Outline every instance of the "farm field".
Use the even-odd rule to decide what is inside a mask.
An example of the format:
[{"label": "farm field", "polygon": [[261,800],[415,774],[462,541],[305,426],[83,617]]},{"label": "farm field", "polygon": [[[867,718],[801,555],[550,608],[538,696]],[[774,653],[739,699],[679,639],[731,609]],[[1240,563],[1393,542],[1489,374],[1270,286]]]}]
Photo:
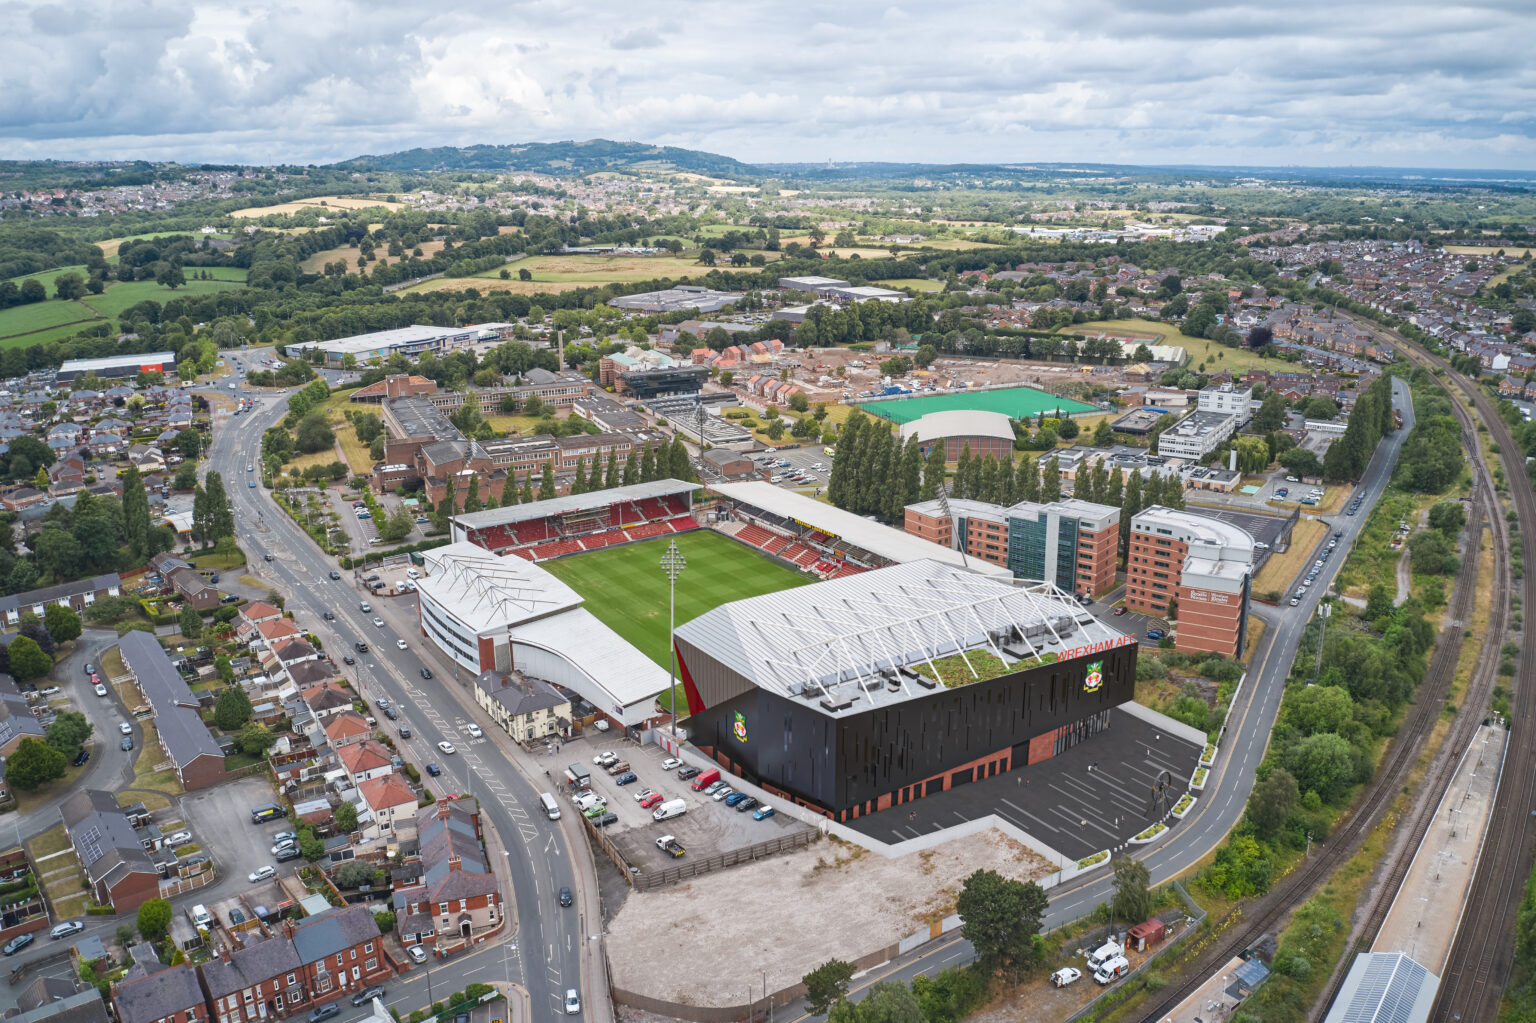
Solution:
[{"label": "farm field", "polygon": [[811,580],[734,541],[707,529],[582,554],[543,563],[544,567],[585,597],[587,609],[662,667],[669,666],[668,611],[668,578],[656,567],[669,539],[675,541],[688,562],[676,588],[676,620],[679,625],[727,602],[807,584]]},{"label": "farm field", "polygon": [[17,337],[24,338],[31,333],[69,324],[83,324],[96,318],[94,311],[77,301],[51,300],[24,305],[14,306],[0,312],[0,345]]},{"label": "farm field", "polygon": [[381,199],[358,196],[321,196],[267,206],[251,207],[232,212],[231,216],[243,218],[257,218],[275,214],[288,215],[306,210],[340,209],[347,210],[382,208],[393,210],[406,208],[405,204],[397,202],[392,203]]},{"label": "farm field", "polygon": [[917,291],[930,292],[937,292],[942,291],[943,286],[941,282],[924,279],[906,278],[908,279],[892,279],[873,281],[874,285],[892,288],[909,288]]},{"label": "farm field", "polygon": [[989,391],[968,391],[939,395],[871,402],[860,406],[863,411],[900,424],[906,423],[933,412],[953,410],[975,410],[1001,412],[1015,419],[1035,416],[1041,413],[1054,414],[1058,409],[1066,413],[1100,411],[1094,406],[1030,387],[1012,387]]},{"label": "farm field", "polygon": [[[357,245],[347,245],[321,251],[306,258],[301,265],[301,269],[309,273],[318,273],[322,271],[325,264],[339,259],[347,263],[349,273],[357,273],[357,260],[362,253]],[[444,246],[444,241],[424,240],[418,246],[422,251],[422,258],[430,258],[438,254]],[[394,262],[396,257],[387,256],[387,247],[375,249],[376,255]]]},{"label": "farm field", "polygon": [[[237,268],[210,268],[210,272],[226,278],[205,281],[189,279],[184,286],[173,289],[148,281],[110,283],[102,295],[87,295],[82,299],[65,302],[55,299],[0,310],[0,347],[27,346],[70,336],[89,323],[116,316],[137,303],[148,300],[164,303],[177,296],[198,295],[237,288],[243,286],[245,270]],[[47,273],[57,275],[68,270],[55,270]]]}]

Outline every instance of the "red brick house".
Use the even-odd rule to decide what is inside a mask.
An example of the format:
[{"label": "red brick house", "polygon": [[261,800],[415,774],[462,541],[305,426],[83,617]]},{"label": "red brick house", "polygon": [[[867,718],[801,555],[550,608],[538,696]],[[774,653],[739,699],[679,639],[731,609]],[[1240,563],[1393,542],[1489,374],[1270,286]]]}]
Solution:
[{"label": "red brick house", "polygon": [[294,923],[286,921],[284,926],[300,961],[303,982],[311,994],[311,1005],[322,1004],[380,982],[390,975],[391,968],[383,953],[383,941],[371,908],[364,904],[340,908],[333,908]]},{"label": "red brick house", "polygon": [[307,1009],[302,981],[302,965],[291,941],[284,934],[229,950],[226,956],[216,956],[200,968],[202,983],[216,1023],[247,1023],[252,1020],[286,1016]]},{"label": "red brick house", "polygon": [[488,863],[483,847],[478,815],[456,800],[443,800],[420,811],[416,818],[420,855],[396,871],[397,878],[412,868],[420,872],[413,880],[397,881],[393,902],[402,943],[460,949],[485,940],[500,931],[506,922],[498,882]]},{"label": "red brick house", "polygon": [[339,751],[342,747],[362,742],[372,735],[373,730],[364,717],[353,710],[344,710],[326,721],[323,727],[330,745]]},{"label": "red brick house", "polygon": [[196,971],[189,965],[151,969],[142,963],[134,966],[112,989],[112,1001],[119,1023],[208,1023],[209,1011]]}]

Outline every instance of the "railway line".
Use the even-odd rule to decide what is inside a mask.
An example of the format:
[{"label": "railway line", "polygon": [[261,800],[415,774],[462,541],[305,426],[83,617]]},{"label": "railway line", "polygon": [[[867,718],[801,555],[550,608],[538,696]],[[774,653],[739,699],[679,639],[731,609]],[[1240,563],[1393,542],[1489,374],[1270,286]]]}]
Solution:
[{"label": "railway line", "polygon": [[[1319,852],[1276,883],[1269,893],[1245,908],[1233,927],[1221,920],[1214,929],[1221,937],[1213,941],[1184,972],[1184,980],[1160,990],[1157,1003],[1140,1015],[1146,1023],[1160,1021],[1225,963],[1279,926],[1285,917],[1308,898],[1356,852],[1405,784],[1449,696],[1464,637],[1464,625],[1475,604],[1478,571],[1476,545],[1486,517],[1496,542],[1507,539],[1494,496],[1493,484],[1481,459],[1472,459],[1475,480],[1473,508],[1468,521],[1471,557],[1464,558],[1454,582],[1452,597],[1425,676],[1376,776],[1366,786],[1353,813],[1339,825]],[[1475,424],[1463,415],[1463,441],[1477,451]],[[1496,650],[1503,636],[1490,633],[1479,662],[1491,644]],[[1467,738],[1482,716],[1478,712],[1465,727]],[[1454,770],[1454,757],[1444,756],[1439,761],[1451,763],[1440,771]],[[1495,564],[1508,563],[1496,550]],[[1458,722],[1467,716],[1465,700]]]},{"label": "railway line", "polygon": [[[1536,661],[1524,650],[1518,659],[1511,706],[1511,730],[1505,762],[1514,767],[1501,778],[1484,842],[1458,932],[1444,970],[1431,1019],[1435,1021],[1480,1020],[1494,1019],[1513,964],[1514,926],[1522,890],[1531,867],[1536,835],[1529,823],[1536,810],[1536,776],[1528,766],[1536,761],[1536,728],[1532,728],[1532,711],[1536,709]],[[1521,450],[1488,395],[1450,367],[1447,361],[1373,324],[1365,324],[1371,332],[1392,342],[1417,363],[1438,369],[1472,402],[1499,449],[1519,525],[1526,532],[1536,526],[1536,494],[1529,485]],[[1523,610],[1536,600],[1536,577],[1526,574],[1517,583]]]}]

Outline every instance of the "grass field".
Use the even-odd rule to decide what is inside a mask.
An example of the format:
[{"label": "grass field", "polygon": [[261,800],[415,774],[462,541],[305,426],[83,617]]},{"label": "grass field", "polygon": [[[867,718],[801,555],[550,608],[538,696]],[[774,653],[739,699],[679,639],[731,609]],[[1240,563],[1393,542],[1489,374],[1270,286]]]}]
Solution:
[{"label": "grass field", "polygon": [[928,292],[938,292],[943,290],[942,282],[924,279],[906,278],[908,279],[894,279],[882,280],[871,282],[876,285],[894,288],[909,288],[917,291]]},{"label": "grass field", "polygon": [[[416,291],[461,290],[472,287],[482,292],[501,291],[523,294],[563,291],[614,283],[631,283],[663,278],[697,277],[710,270],[690,257],[655,256],[649,257],[620,257],[577,255],[551,255],[530,257],[465,278],[437,278],[401,289],[401,293]],[[518,272],[525,269],[533,275],[530,281],[518,280]],[[509,271],[509,279],[500,279],[501,269]]]},{"label": "grass field", "polygon": [[1012,418],[1031,417],[1043,412],[1053,415],[1058,408],[1066,413],[1099,411],[1093,406],[1030,387],[1015,387],[988,391],[979,391],[872,402],[859,407],[865,411],[900,424],[906,423],[933,412],[953,410],[979,410],[1001,412]]},{"label": "grass field", "polygon": [[1208,373],[1224,369],[1240,374],[1251,368],[1283,369],[1290,365],[1279,359],[1268,359],[1245,348],[1227,348],[1206,339],[1186,336],[1173,325],[1150,320],[1130,319],[1091,322],[1070,327],[1065,332],[1081,334],[1124,331],[1157,336],[1161,344],[1183,346],[1189,357],[1188,367],[1196,371],[1203,362]]},{"label": "grass field", "polygon": [[[246,270],[237,268],[209,268],[216,280],[188,280],[184,286],[173,289],[148,281],[110,283],[101,295],[87,295],[81,300],[63,301],[55,299],[13,307],[0,311],[0,347],[28,346],[72,335],[89,323],[116,316],[137,303],[148,300],[164,303],[177,296],[199,295],[243,287]],[[52,279],[60,274],[83,268],[64,268],[32,276],[42,279],[52,293]]]},{"label": "grass field", "polygon": [[616,547],[547,562],[543,566],[583,596],[590,611],[663,668],[669,666],[668,615],[668,581],[658,564],[671,538],[688,561],[676,587],[676,620],[679,625],[727,602],[803,585],[811,580],[734,541],[707,529],[666,538]]}]

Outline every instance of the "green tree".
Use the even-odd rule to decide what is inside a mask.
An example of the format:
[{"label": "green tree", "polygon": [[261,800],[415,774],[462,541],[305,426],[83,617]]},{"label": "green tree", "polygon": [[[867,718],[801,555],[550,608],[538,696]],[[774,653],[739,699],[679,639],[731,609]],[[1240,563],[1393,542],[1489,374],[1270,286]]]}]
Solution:
[{"label": "green tree", "polygon": [[239,730],[251,719],[252,705],[249,698],[240,686],[227,686],[220,692],[215,702],[214,713],[214,723],[224,731],[229,732]]},{"label": "green tree", "polygon": [[204,482],[208,512],[208,533],[205,540],[216,543],[222,537],[234,537],[235,531],[233,511],[223,483],[221,473],[211,471],[206,474]]},{"label": "green tree", "polygon": [[[1465,524],[1467,515],[1461,502],[1452,500],[1439,501],[1428,510],[1428,525],[1452,538],[1456,537]],[[59,638],[56,632],[54,638]]]},{"label": "green tree", "polygon": [[[622,474],[618,467],[616,449],[610,449],[605,468],[603,489],[612,489],[622,485]],[[503,504],[507,504],[504,499]]]},{"label": "green tree", "polygon": [[27,681],[44,676],[50,671],[53,663],[51,656],[43,651],[35,639],[21,634],[12,640],[8,647],[10,674],[19,681]]},{"label": "green tree", "polygon": [[138,470],[130,466],[122,475],[123,490],[122,503],[125,532],[131,556],[135,562],[142,561],[146,556],[150,526],[150,513],[147,495]]},{"label": "green tree", "polygon": [[31,792],[47,782],[63,777],[68,762],[66,755],[46,742],[30,737],[22,738],[15,752],[6,761],[6,781],[8,785],[22,791]]},{"label": "green tree", "polygon": [[93,730],[93,726],[83,713],[76,711],[67,711],[59,714],[45,729],[45,742],[54,749],[68,756],[73,756],[90,736]]},{"label": "green tree", "polygon": [[50,602],[45,608],[44,623],[49,633],[56,642],[68,642],[76,639],[82,634],[82,624],[79,615],[71,609],[62,605]]},{"label": "green tree", "polygon": [[[546,500],[554,498],[556,494],[555,472],[552,460],[547,460],[542,468],[538,495],[538,500]],[[647,448],[648,456],[651,450]]]},{"label": "green tree", "polygon": [[1297,807],[1300,795],[1296,779],[1283,768],[1276,768],[1254,786],[1247,805],[1246,813],[1258,837],[1267,841],[1273,841]]},{"label": "green tree", "polygon": [[1149,870],[1143,862],[1128,855],[1121,855],[1114,859],[1114,894],[1112,904],[1116,918],[1129,923],[1140,923],[1150,916],[1152,905]]},{"label": "green tree", "polygon": [[[388,934],[392,932],[396,924],[396,918],[394,912],[387,910],[375,912],[375,920],[379,928],[381,934]],[[525,269],[522,273],[528,273]]]},{"label": "green tree", "polygon": [[328,421],[327,413],[322,409],[315,409],[304,415],[295,431],[295,446],[302,453],[313,453],[328,449],[334,445],[335,439],[334,433]]},{"label": "green tree", "polygon": [[1052,503],[1061,499],[1061,486],[1060,463],[1058,457],[1053,456],[1043,467],[1041,473],[1041,493],[1040,500],[1044,503]]},{"label": "green tree", "polygon": [[1097,447],[1110,447],[1114,442],[1113,431],[1108,418],[1104,418],[1096,425],[1092,440],[1093,445]]},{"label": "green tree", "polygon": [[940,485],[945,481],[946,466],[944,458],[944,441],[940,439],[934,442],[924,465],[920,499],[925,501],[935,499],[938,495]]},{"label": "green tree", "polygon": [[202,635],[203,623],[201,615],[190,602],[185,604],[179,616],[179,627],[182,635],[189,639],[196,640]]},{"label": "green tree", "polygon": [[981,964],[988,971],[1021,967],[1028,964],[1032,958],[1034,937],[1039,933],[1047,906],[1046,894],[1037,884],[1007,879],[992,870],[978,870],[965,879],[955,907],[962,921],[962,935],[971,942]]},{"label": "green tree", "polygon": [[1304,448],[1297,447],[1286,451],[1281,455],[1278,462],[1292,474],[1301,477],[1310,478],[1322,475],[1324,471],[1323,465],[1312,451]]},{"label": "green tree", "polygon": [[806,987],[807,1012],[812,1015],[826,1015],[833,1005],[846,998],[847,987],[855,971],[852,964],[838,959],[832,959],[803,976],[802,981]]},{"label": "green tree", "polygon": [[141,904],[137,912],[136,924],[140,935],[150,941],[158,941],[164,937],[171,922],[172,908],[167,900],[159,898],[152,898]]},{"label": "green tree", "polygon": [[1287,417],[1284,397],[1276,391],[1271,390],[1264,396],[1259,409],[1253,418],[1253,427],[1257,433],[1270,434],[1282,429],[1285,425]]},{"label": "green tree", "polygon": [[[356,808],[354,804],[343,802],[337,808],[334,814],[335,825],[343,833],[350,833],[356,830],[358,818]],[[368,870],[367,878],[371,878],[373,869],[366,864],[360,864]]]},{"label": "green tree", "polygon": [[381,540],[386,543],[393,544],[398,543],[407,537],[414,525],[414,520],[408,509],[402,505],[398,505],[389,514],[382,523],[378,523],[378,533]]},{"label": "green tree", "polygon": [[1305,403],[1302,410],[1304,415],[1307,419],[1322,420],[1331,420],[1337,416],[1339,409],[1337,404],[1333,399],[1323,395],[1312,396]]},{"label": "green tree", "polygon": [[466,514],[480,510],[482,506],[479,494],[478,474],[473,474],[470,478],[469,486],[465,498],[463,510]]},{"label": "green tree", "polygon": [[54,278],[55,294],[58,299],[67,301],[81,299],[86,293],[86,282],[84,277],[77,273],[67,273]]},{"label": "green tree", "polygon": [[236,741],[242,752],[252,756],[261,756],[273,741],[273,737],[268,729],[260,723],[252,721],[247,723],[241,728]]},{"label": "green tree", "polygon": [[859,1023],[927,1023],[920,1005],[908,985],[899,981],[888,980],[875,983],[857,1007]]},{"label": "green tree", "polygon": [[1332,803],[1341,798],[1355,779],[1356,767],[1351,746],[1347,740],[1335,733],[1318,733],[1302,740],[1289,750],[1286,757],[1288,767],[1301,790],[1316,792],[1325,802]]}]

